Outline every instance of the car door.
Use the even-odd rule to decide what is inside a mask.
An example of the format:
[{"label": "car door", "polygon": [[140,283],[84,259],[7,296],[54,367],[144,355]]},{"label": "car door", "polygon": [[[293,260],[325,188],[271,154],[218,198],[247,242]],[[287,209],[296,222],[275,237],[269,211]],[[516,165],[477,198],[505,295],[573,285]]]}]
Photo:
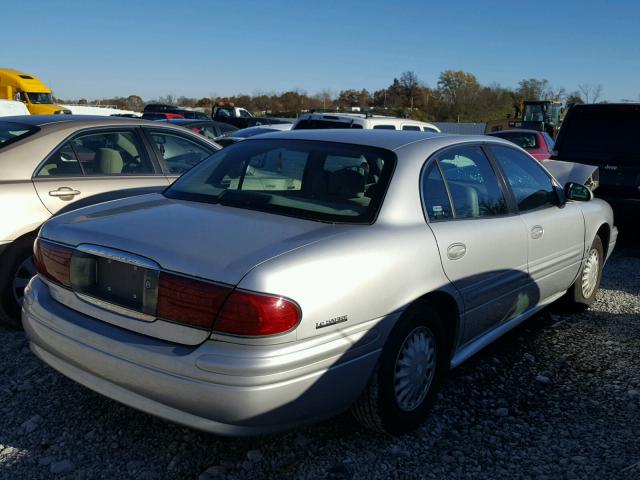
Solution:
[{"label": "car door", "polygon": [[216,147],[186,136],[171,130],[165,129],[145,128],[150,142],[154,147],[156,154],[164,169],[169,182],[171,183],[181,175],[197,164],[217,151]]},{"label": "car door", "polygon": [[134,126],[130,128],[95,129],[78,133],[53,151],[34,173],[32,180],[40,199],[48,210],[53,214],[73,202],[105,192],[140,187],[168,186],[168,181],[145,148],[139,132]]},{"label": "car door", "polygon": [[512,212],[502,184],[482,148],[478,144],[447,149],[432,159],[423,174],[422,181],[423,202],[429,221],[429,225],[436,239],[444,272],[463,297],[465,312],[462,333],[463,343],[467,343],[499,325],[517,316],[535,305],[538,299],[534,288],[527,274],[527,244],[526,231],[522,220]]},{"label": "car door", "polygon": [[520,150],[504,145],[491,145],[490,149],[504,174],[515,199],[520,215],[526,226],[528,233],[528,256],[529,274],[539,288],[542,300],[547,299],[569,288],[577,276],[585,250],[584,238],[585,236],[584,217],[578,202],[568,202],[561,205],[552,177],[537,162]]}]

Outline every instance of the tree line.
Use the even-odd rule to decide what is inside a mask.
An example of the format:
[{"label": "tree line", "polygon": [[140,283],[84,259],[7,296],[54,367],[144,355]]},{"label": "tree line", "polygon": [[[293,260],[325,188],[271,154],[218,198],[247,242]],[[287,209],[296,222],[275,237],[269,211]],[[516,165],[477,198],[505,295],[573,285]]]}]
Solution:
[{"label": "tree line", "polygon": [[554,89],[548,80],[531,78],[521,80],[516,88],[505,88],[496,83],[483,86],[472,73],[447,69],[440,74],[435,87],[429,87],[412,71],[406,71],[396,78],[385,88],[373,91],[365,89],[347,89],[336,92],[326,88],[312,95],[300,89],[282,92],[256,92],[252,95],[240,94],[229,97],[208,96],[200,98],[168,95],[146,102],[138,95],[103,99],[89,102],[85,99],[74,101],[59,101],[69,103],[113,105],[124,109],[141,111],[146,103],[163,103],[193,108],[198,107],[208,112],[219,102],[229,102],[260,115],[293,116],[312,110],[321,111],[351,111],[355,109],[428,121],[484,122],[502,119],[515,113],[525,100],[561,100],[567,104],[584,103],[596,103],[602,96],[602,85],[582,84],[575,92],[567,92],[562,88]]}]

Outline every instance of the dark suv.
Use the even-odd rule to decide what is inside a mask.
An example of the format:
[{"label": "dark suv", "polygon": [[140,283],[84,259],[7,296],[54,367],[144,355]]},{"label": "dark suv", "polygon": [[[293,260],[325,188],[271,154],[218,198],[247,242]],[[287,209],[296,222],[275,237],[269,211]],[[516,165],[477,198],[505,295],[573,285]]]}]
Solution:
[{"label": "dark suv", "polygon": [[570,108],[564,120],[556,141],[553,158],[554,159],[598,166],[600,184],[594,194],[608,201],[619,215],[629,211],[628,207],[640,206],[640,143],[638,139],[640,132],[640,104],[634,103],[622,104],[594,104],[576,105]]}]

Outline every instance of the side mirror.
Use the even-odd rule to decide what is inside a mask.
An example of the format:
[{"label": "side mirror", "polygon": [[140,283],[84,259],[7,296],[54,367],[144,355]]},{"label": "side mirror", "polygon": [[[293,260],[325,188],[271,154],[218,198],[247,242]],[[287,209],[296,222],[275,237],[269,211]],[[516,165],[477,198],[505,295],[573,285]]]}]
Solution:
[{"label": "side mirror", "polygon": [[565,195],[568,200],[585,201],[589,201],[593,199],[593,194],[591,190],[587,187],[581,184],[572,182],[568,182],[564,187],[564,191]]}]

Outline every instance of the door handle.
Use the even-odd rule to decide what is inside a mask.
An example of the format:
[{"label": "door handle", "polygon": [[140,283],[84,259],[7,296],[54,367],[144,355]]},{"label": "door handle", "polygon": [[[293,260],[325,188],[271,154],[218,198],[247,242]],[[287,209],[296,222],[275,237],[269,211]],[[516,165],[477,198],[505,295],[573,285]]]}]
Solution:
[{"label": "door handle", "polygon": [[465,256],[467,250],[465,245],[461,243],[454,243],[449,246],[447,250],[447,257],[452,260],[456,260],[460,259]]},{"label": "door handle", "polygon": [[80,191],[73,189],[69,187],[60,187],[56,190],[50,191],[48,192],[50,196],[59,198],[62,200],[70,200],[77,195],[81,193]]},{"label": "door handle", "polygon": [[531,238],[534,239],[540,239],[544,234],[544,229],[541,225],[536,225],[531,228]]}]

